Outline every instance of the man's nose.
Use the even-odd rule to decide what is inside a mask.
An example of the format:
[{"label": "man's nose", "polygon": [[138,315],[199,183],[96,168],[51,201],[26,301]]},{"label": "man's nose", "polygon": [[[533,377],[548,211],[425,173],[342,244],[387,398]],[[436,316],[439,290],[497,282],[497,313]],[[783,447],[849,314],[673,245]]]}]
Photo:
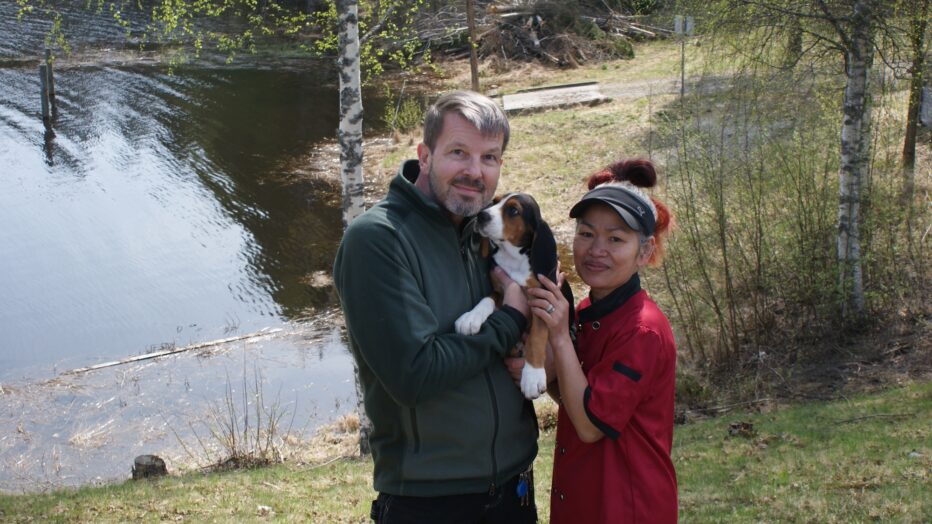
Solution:
[{"label": "man's nose", "polygon": [[480,177],[482,173],[481,168],[481,157],[474,155],[469,157],[465,171],[465,173],[475,177]]}]

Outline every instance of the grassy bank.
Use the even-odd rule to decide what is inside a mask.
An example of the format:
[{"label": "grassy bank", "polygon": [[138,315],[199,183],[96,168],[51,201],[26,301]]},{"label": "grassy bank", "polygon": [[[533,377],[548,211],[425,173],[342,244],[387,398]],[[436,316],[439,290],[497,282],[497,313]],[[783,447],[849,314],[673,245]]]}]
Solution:
[{"label": "grassy bank", "polygon": [[[932,383],[920,382],[884,392],[840,401],[805,404],[758,414],[737,413],[675,427],[674,457],[680,485],[681,522],[929,522],[932,517],[932,501],[928,496],[932,459]],[[18,496],[0,495],[0,522],[113,522],[136,521],[241,522],[281,521],[302,522],[366,522],[371,497],[371,461],[364,459],[344,459],[316,466],[294,464],[205,475],[193,474],[159,480]],[[541,452],[537,460],[536,497],[542,522],[547,522],[554,433],[546,430],[540,438]],[[731,425],[746,423],[735,431]]]}]

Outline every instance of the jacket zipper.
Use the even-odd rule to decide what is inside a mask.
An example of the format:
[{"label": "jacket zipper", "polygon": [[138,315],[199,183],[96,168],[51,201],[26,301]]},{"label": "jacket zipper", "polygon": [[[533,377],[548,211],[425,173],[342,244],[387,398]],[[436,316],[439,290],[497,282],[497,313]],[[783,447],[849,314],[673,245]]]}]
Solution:
[{"label": "jacket zipper", "polygon": [[[497,464],[495,449],[499,427],[499,414],[494,387],[489,370],[485,369],[484,374],[489,392],[493,415],[493,433],[491,447],[490,451],[492,467],[489,495],[494,495],[496,490]],[[471,296],[473,292],[471,277],[473,273],[473,258],[467,255],[467,247],[463,245],[461,237],[460,240],[460,253],[466,269],[466,282]]]},{"label": "jacket zipper", "polygon": [[419,453],[420,447],[420,441],[417,420],[416,409],[412,407],[410,410],[410,416],[411,420],[413,437],[414,441],[414,453]]},{"label": "jacket zipper", "polygon": [[489,371],[487,369],[484,373],[489,390],[492,407],[493,417],[493,435],[491,447],[491,451],[492,473],[489,494],[493,496],[496,489],[495,481],[497,477],[497,463],[495,449],[499,427],[499,413],[494,388]]}]

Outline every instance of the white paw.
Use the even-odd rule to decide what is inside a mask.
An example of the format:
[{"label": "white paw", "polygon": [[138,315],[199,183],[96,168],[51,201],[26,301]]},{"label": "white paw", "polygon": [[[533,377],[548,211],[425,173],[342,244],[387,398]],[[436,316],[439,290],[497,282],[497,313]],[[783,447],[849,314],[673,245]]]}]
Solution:
[{"label": "white paw", "polygon": [[466,335],[472,335],[479,332],[484,321],[494,312],[495,304],[491,298],[487,297],[481,300],[473,309],[463,314],[455,321],[454,325],[456,333]]},{"label": "white paw", "polygon": [[466,335],[472,335],[479,332],[486,317],[479,312],[472,310],[461,315],[455,322],[455,329],[456,333]]},{"label": "white paw", "polygon": [[521,390],[525,397],[532,400],[538,397],[546,391],[546,371],[542,368],[536,368],[526,363],[522,371],[521,382]]}]

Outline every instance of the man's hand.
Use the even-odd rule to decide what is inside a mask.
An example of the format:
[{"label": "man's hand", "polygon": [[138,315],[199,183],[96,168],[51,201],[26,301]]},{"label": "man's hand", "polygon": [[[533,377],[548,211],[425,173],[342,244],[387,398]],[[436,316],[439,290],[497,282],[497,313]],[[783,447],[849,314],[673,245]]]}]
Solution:
[{"label": "man's hand", "polygon": [[504,362],[509,373],[516,384],[520,387],[520,383],[523,369],[525,365],[525,357],[505,357]]},{"label": "man's hand", "polygon": [[491,274],[493,287],[503,295],[503,304],[513,307],[520,312],[528,319],[530,315],[530,310],[524,290],[514,280],[513,281],[501,267],[495,267]]}]

